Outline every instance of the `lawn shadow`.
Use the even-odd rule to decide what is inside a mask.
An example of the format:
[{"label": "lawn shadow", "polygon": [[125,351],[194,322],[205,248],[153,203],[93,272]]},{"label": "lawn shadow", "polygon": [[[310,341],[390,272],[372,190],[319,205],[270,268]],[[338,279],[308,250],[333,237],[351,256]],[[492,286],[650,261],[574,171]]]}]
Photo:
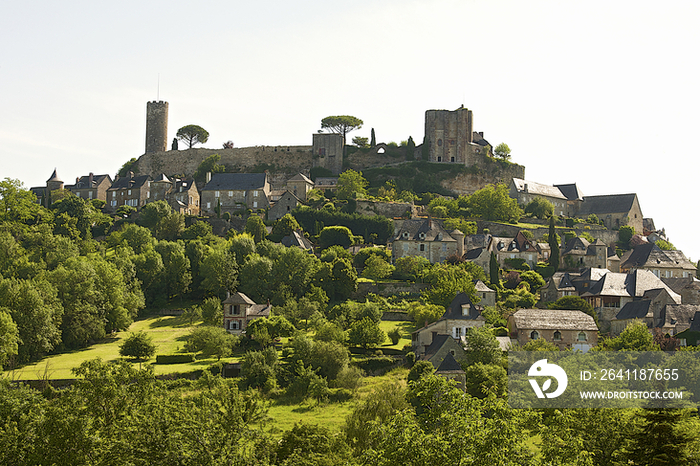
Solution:
[{"label": "lawn shadow", "polygon": [[166,327],[181,328],[188,327],[192,326],[187,318],[186,320],[182,315],[180,316],[163,316],[155,320],[149,324],[149,328],[161,328]]}]

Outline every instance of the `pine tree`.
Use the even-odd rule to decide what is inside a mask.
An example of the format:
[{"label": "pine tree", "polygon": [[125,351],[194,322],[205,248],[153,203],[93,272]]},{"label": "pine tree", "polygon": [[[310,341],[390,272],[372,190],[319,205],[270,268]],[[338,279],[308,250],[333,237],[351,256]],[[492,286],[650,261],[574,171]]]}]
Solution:
[{"label": "pine tree", "polygon": [[560,251],[554,224],[554,215],[550,219],[549,232],[548,243],[550,247],[550,253],[549,264],[554,268],[554,272],[558,271],[559,266],[560,256]]}]

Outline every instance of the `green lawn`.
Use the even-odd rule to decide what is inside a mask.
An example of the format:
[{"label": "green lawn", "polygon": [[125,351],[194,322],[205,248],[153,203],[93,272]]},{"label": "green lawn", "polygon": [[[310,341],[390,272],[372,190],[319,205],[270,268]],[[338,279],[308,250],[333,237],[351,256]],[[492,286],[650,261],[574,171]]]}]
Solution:
[{"label": "green lawn", "polygon": [[411,334],[415,329],[415,323],[406,321],[380,321],[380,328],[386,333],[387,333],[395,328],[399,328],[401,332],[401,338],[397,345],[392,345],[391,341],[387,336],[387,339],[380,349],[389,348],[401,350],[406,345],[411,345]]},{"label": "green lawn", "polygon": [[[148,317],[134,322],[127,331],[118,333],[114,336],[87,348],[49,356],[39,361],[15,370],[6,372],[2,375],[17,380],[33,380],[46,378],[55,379],[61,379],[74,378],[71,369],[78,366],[84,361],[97,358],[107,361],[114,361],[120,358],[119,353],[119,347],[121,340],[131,332],[144,331],[151,335],[157,347],[157,354],[168,354],[180,351],[184,345],[184,336],[193,328],[180,317],[166,316],[164,317]],[[216,362],[215,358],[198,360],[192,363],[168,365],[161,365],[155,364],[155,357],[143,364],[152,364],[156,375],[178,372],[188,372],[204,368]],[[237,360],[237,358],[229,358],[225,361]]]}]

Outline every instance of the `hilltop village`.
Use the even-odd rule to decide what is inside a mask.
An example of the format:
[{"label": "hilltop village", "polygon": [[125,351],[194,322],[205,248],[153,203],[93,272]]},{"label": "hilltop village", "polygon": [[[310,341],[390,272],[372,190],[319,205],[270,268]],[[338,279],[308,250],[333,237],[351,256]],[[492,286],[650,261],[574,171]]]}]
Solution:
[{"label": "hilltop village", "polygon": [[[145,154],[127,161],[115,176],[87,171],[67,181],[56,167],[43,186],[25,189],[17,179],[0,181],[0,365],[8,376],[0,385],[0,435],[8,446],[0,455],[1,464],[97,464],[118,456],[126,464],[645,464],[649,443],[640,420],[655,422],[644,410],[592,410],[586,421],[623,433],[606,438],[563,408],[560,418],[508,407],[507,354],[514,350],[563,352],[681,350],[700,343],[700,283],[697,268],[643,212],[636,193],[588,196],[578,183],[549,185],[525,177],[525,167],[512,162],[507,144],[492,145],[474,126],[471,110],[427,110],[423,142],[384,143],[357,137],[348,145],[345,133],[327,124],[311,136],[310,146],[263,146],[235,148],[230,140],[219,149],[183,148],[185,137],[168,138],[168,102],[147,103]],[[591,463],[559,462],[578,451],[590,451]],[[40,394],[17,381],[42,389]]]}]

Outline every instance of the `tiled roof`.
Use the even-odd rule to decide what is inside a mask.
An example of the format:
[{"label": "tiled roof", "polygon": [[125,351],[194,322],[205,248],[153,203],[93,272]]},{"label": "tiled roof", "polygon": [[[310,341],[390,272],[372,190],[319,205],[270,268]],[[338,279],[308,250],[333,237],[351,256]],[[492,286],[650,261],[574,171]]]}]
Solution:
[{"label": "tiled roof", "polygon": [[476,259],[481,256],[481,255],[485,249],[485,248],[481,247],[480,248],[472,249],[466,252],[464,256],[465,261],[466,260],[472,260]]},{"label": "tiled roof", "polygon": [[213,175],[211,179],[204,187],[202,191],[222,190],[241,191],[255,190],[264,188],[266,183],[267,177],[267,173],[218,173]]},{"label": "tiled roof", "polygon": [[592,213],[598,215],[603,214],[622,213],[626,213],[630,211],[637,196],[635,193],[628,194],[607,195],[593,196],[586,196],[577,215],[579,217],[586,216]]},{"label": "tiled roof", "polygon": [[529,181],[517,178],[513,178],[513,182],[518,192],[526,192],[526,193],[544,196],[561,199],[567,199],[560,189],[554,186],[547,185],[531,181]]},{"label": "tiled roof", "polygon": [[223,301],[224,304],[247,304],[252,305],[256,303],[248,297],[242,293],[238,292],[233,294],[232,294]]},{"label": "tiled roof", "polygon": [[575,183],[565,184],[554,185],[554,187],[558,188],[565,197],[569,200],[583,200],[584,197],[581,191]]},{"label": "tiled roof", "polygon": [[693,318],[700,310],[700,305],[682,304],[667,304],[661,312],[661,327],[668,325],[674,326],[676,333],[678,333],[691,327]]},{"label": "tiled roof", "polygon": [[92,188],[98,186],[106,177],[111,183],[111,179],[110,175],[104,174],[102,175],[93,175],[92,180],[92,186],[89,182],[90,178],[90,175],[82,176],[78,179],[76,184],[71,189],[85,189]]},{"label": "tiled roof", "polygon": [[437,368],[436,373],[443,372],[464,372],[463,370],[452,354],[448,352],[439,367]]},{"label": "tiled roof", "polygon": [[479,310],[472,304],[471,300],[467,294],[463,292],[459,292],[455,297],[450,304],[447,310],[439,320],[484,320]]},{"label": "tiled roof", "polygon": [[512,315],[516,327],[521,330],[528,329],[547,330],[545,329],[558,330],[584,330],[597,331],[598,329],[592,316],[576,310],[560,310],[538,309],[521,309]]},{"label": "tiled roof", "polygon": [[423,241],[428,242],[432,241],[453,242],[457,242],[437,221],[430,219],[409,219],[404,221],[400,228],[398,233],[393,241]]},{"label": "tiled roof", "polygon": [[646,317],[649,313],[651,303],[651,299],[645,299],[641,300],[629,302],[624,305],[615,317],[615,319],[619,320],[638,319],[642,319]]},{"label": "tiled roof", "polygon": [[303,181],[309,184],[313,185],[315,183],[307,177],[301,173],[299,173],[291,178],[287,181]]},{"label": "tiled roof", "polygon": [[595,296],[611,296],[642,297],[647,291],[657,289],[665,289],[676,303],[681,303],[681,297],[672,290],[650,271],[642,269],[637,269],[628,274],[609,272],[591,287],[589,292],[582,294],[582,297]]},{"label": "tiled roof", "polygon": [[143,175],[136,177],[123,177],[118,179],[114,181],[112,185],[108,190],[127,189],[135,189],[139,188],[145,184],[150,180],[150,175]]}]

